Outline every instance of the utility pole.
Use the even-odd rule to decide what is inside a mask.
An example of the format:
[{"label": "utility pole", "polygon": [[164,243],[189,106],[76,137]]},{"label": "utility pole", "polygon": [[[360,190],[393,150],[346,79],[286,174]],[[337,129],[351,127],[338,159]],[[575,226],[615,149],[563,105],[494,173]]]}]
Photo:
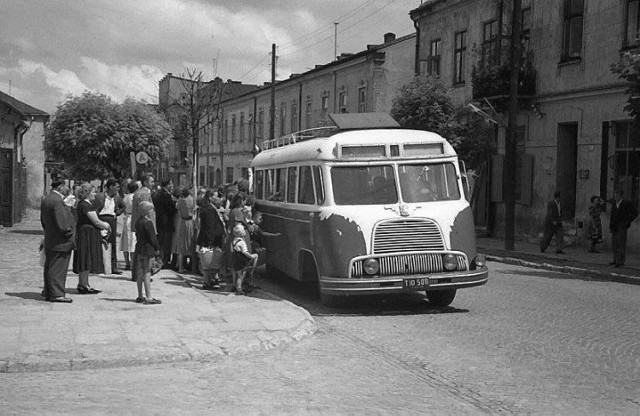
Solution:
[{"label": "utility pole", "polygon": [[337,34],[338,22],[334,22],[334,53],[333,60],[336,60],[337,58]]},{"label": "utility pole", "polygon": [[270,138],[271,140],[275,139],[275,89],[276,67],[276,45],[275,43],[272,44],[271,61],[271,94],[270,117]]},{"label": "utility pole", "polygon": [[509,99],[508,122],[506,136],[503,181],[505,208],[505,229],[504,250],[514,250],[515,222],[515,205],[516,165],[517,124],[518,108],[518,96],[519,70],[521,55],[520,35],[521,33],[521,0],[513,0],[512,22],[510,48],[510,78]]}]

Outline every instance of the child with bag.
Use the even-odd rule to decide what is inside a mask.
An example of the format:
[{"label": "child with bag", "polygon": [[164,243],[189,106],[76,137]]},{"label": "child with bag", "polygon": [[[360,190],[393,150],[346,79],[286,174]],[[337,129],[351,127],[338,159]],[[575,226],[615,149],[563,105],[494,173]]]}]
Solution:
[{"label": "child with bag", "polygon": [[[137,263],[133,266],[137,268],[137,282],[138,296],[135,303],[143,303],[147,305],[154,304],[161,304],[160,300],[151,297],[151,267],[160,248],[159,242],[156,236],[154,226],[151,220],[154,212],[154,207],[152,203],[147,201],[142,201],[139,206],[140,216],[135,225],[136,237],[137,238],[135,251]],[[143,284],[146,295],[146,299],[143,295]]]},{"label": "child with bag", "polygon": [[247,243],[247,232],[242,224],[237,224],[233,229],[234,238],[232,242],[233,276],[233,284],[237,295],[244,295],[246,294],[243,288],[243,282],[248,273],[251,273],[255,267],[258,256],[257,254],[253,254],[249,251]]}]

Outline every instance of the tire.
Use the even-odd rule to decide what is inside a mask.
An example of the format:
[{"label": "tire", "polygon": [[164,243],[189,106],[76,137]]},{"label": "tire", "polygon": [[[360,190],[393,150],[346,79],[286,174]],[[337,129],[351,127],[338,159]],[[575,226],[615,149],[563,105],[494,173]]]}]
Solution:
[{"label": "tire", "polygon": [[450,290],[427,291],[426,293],[429,303],[435,306],[449,306],[453,301],[455,297],[456,293],[456,289],[448,289]]}]

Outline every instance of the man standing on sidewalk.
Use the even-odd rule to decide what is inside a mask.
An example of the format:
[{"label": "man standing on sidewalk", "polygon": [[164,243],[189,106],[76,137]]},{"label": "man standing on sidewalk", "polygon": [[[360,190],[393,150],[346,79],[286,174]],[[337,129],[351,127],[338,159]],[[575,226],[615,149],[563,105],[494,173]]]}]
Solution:
[{"label": "man standing on sidewalk", "polygon": [[121,271],[117,270],[117,252],[116,248],[117,228],[117,217],[123,213],[125,208],[119,193],[120,186],[116,179],[109,179],[106,183],[104,192],[97,194],[94,201],[94,206],[100,220],[108,223],[111,228],[111,233],[109,237],[109,242],[111,246],[111,266],[112,274],[121,275]]},{"label": "man standing on sidewalk", "polygon": [[69,190],[63,179],[53,179],[51,193],[44,198],[41,204],[41,223],[44,230],[44,246],[45,254],[44,277],[44,287],[43,294],[49,302],[71,303],[72,299],[65,297],[65,292],[67,273],[71,252],[75,247],[75,233],[76,221],[70,209],[64,204],[63,199]]},{"label": "man standing on sidewalk", "polygon": [[171,258],[172,251],[171,244],[174,231],[174,218],[176,211],[176,202],[173,198],[171,193],[173,189],[173,184],[171,180],[161,180],[160,187],[152,196],[154,206],[156,213],[156,227],[163,264],[163,268],[168,268]]},{"label": "man standing on sidewalk", "polygon": [[561,191],[555,191],[553,200],[548,203],[544,226],[544,233],[540,245],[540,250],[543,254],[548,246],[554,234],[556,235],[556,254],[564,254],[563,249],[563,239],[564,235],[563,224],[561,216],[562,215],[561,206]]},{"label": "man standing on sidewalk", "polygon": [[631,223],[638,215],[637,210],[630,201],[623,200],[623,190],[615,190],[612,202],[612,208],[610,220],[610,230],[612,235],[613,260],[610,264],[619,267],[623,266],[625,262],[627,239],[627,231],[630,227]]}]

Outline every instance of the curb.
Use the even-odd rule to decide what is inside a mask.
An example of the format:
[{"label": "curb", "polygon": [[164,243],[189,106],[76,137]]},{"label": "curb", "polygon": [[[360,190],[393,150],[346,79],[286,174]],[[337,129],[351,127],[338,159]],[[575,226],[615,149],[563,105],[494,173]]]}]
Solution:
[{"label": "curb", "polygon": [[538,263],[511,257],[502,257],[485,254],[486,260],[538,269],[542,269],[570,275],[574,278],[583,280],[606,281],[622,283],[636,285],[640,285],[640,277],[633,276],[616,273],[601,272],[601,271],[570,266],[559,266],[548,263]]},{"label": "curb", "polygon": [[[116,348],[100,358],[88,357],[82,352],[71,358],[60,358],[61,351],[51,351],[49,355],[25,354],[17,359],[0,360],[0,373],[15,373],[61,371],[76,371],[80,370],[130,367],[154,364],[185,362],[205,362],[212,361],[221,357],[272,349],[299,341],[313,334],[318,330],[313,318],[309,312],[303,308],[268,292],[261,291],[261,295],[272,300],[283,302],[287,305],[301,312],[304,317],[300,323],[293,328],[272,330],[240,331],[247,334],[246,339],[235,340],[231,339],[222,340],[217,346],[205,341],[193,340],[170,346],[156,347],[151,349],[133,352]],[[191,287],[195,289],[193,281],[176,274]]]}]

